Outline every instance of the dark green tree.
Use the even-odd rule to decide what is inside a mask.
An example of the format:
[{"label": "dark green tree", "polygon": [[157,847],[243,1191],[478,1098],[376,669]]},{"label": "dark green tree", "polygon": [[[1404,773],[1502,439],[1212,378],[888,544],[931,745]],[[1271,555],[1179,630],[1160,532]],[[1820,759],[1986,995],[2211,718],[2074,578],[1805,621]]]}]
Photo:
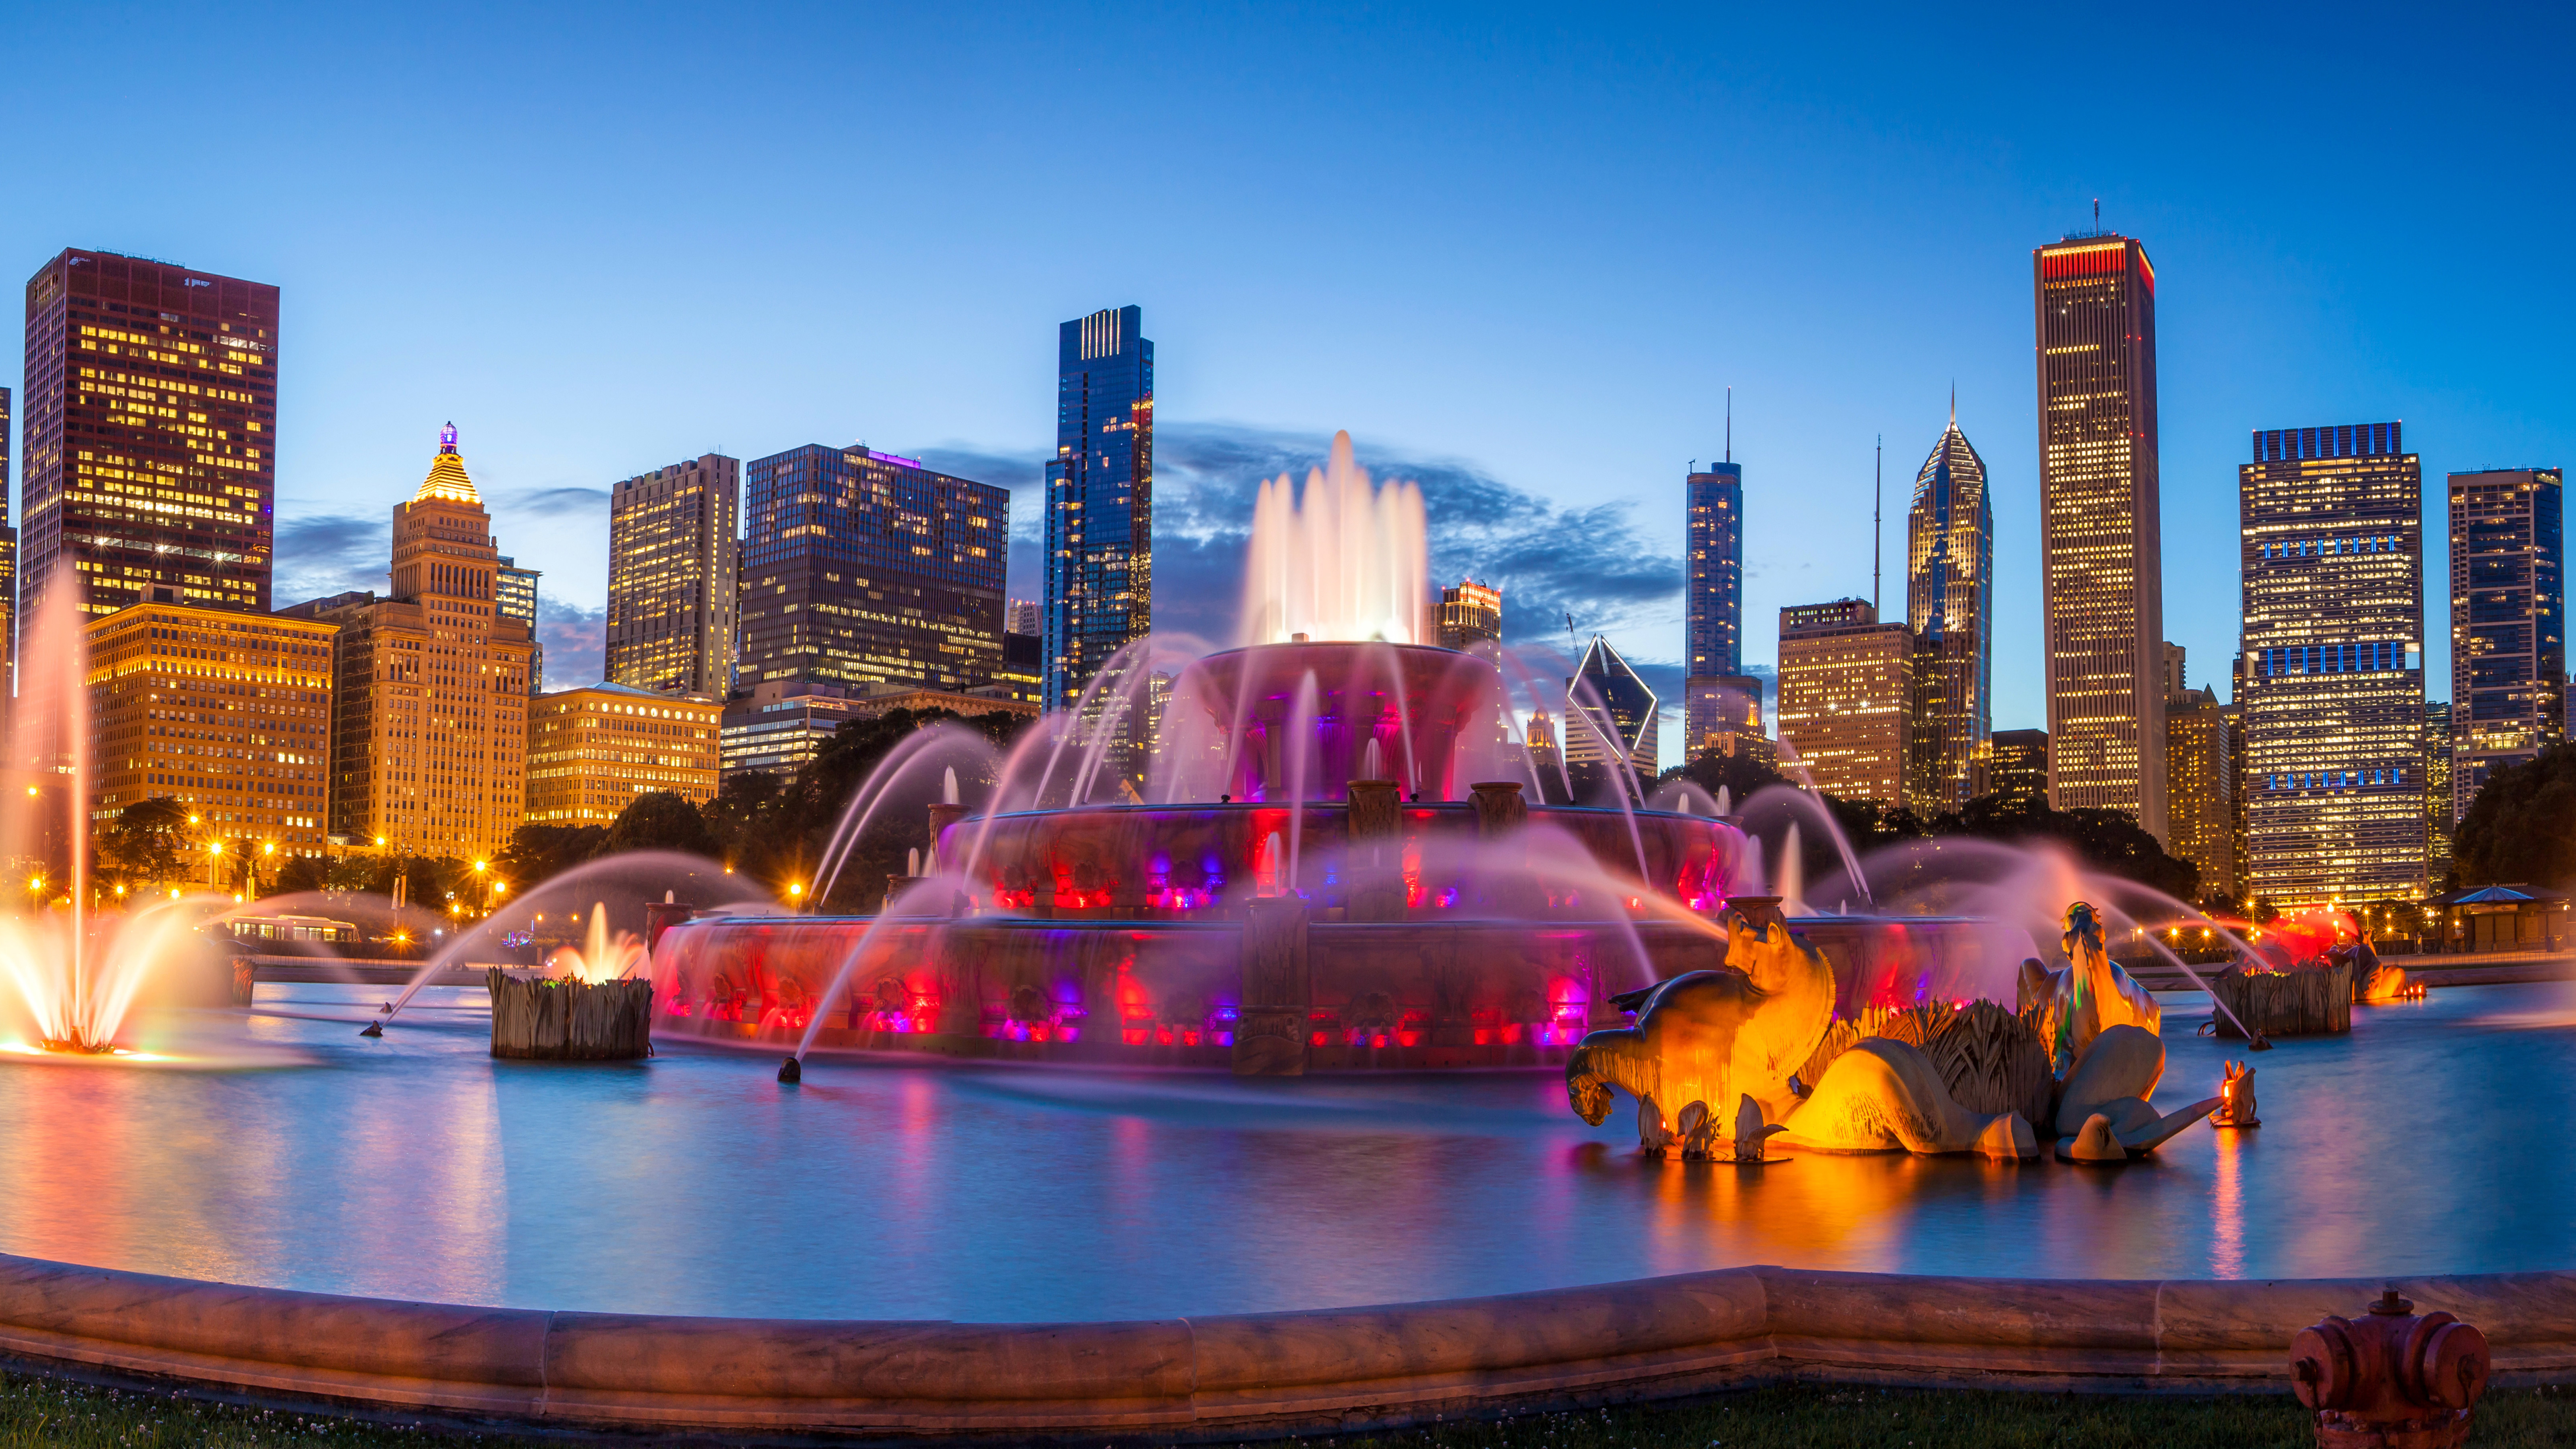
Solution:
[{"label": "dark green tree", "polygon": [[107,885],[123,884],[131,889],[146,885],[162,885],[181,879],[191,862],[193,832],[185,806],[172,797],[158,795],[127,807],[98,837],[98,865]]},{"label": "dark green tree", "polygon": [[600,854],[611,854],[643,850],[675,851],[714,857],[722,847],[707,827],[697,807],[676,792],[656,791],[637,795],[621,812],[609,828]]},{"label": "dark green tree", "polygon": [[604,827],[525,824],[514,830],[510,843],[492,861],[497,878],[508,883],[514,895],[523,895],[546,880],[588,860],[600,852],[608,832]]},{"label": "dark green tree", "polygon": [[2576,744],[2550,747],[2531,760],[2495,772],[2479,790],[2457,828],[2454,844],[2455,869],[2461,885],[2527,884],[2556,889],[2576,881]]}]

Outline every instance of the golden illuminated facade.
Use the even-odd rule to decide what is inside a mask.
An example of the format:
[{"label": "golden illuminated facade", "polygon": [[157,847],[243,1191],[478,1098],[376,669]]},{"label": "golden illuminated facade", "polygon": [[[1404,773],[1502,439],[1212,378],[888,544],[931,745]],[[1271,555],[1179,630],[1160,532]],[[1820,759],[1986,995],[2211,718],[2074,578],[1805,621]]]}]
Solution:
[{"label": "golden illuminated facade", "polygon": [[2045,246],[2033,252],[2041,479],[2043,612],[2050,741],[2050,801],[2057,808],[2107,808],[2127,813],[2160,839],[2167,835],[2161,662],[2162,624],[2154,271],[2140,242],[2104,233]]},{"label": "golden illuminated facade", "polygon": [[325,843],[334,626],[328,622],[147,602],[92,621],[87,626],[89,711],[93,820],[101,828],[134,804],[161,796],[177,800],[202,819],[201,832],[210,838],[274,845],[278,854],[319,854]]},{"label": "golden illuminated facade", "polygon": [[2264,430],[2253,435],[2254,461],[2240,466],[2241,546],[2246,843],[2245,892],[2280,908],[2421,894],[2427,857],[2424,814],[2421,477],[2418,457],[2404,452],[2398,423]]},{"label": "golden illuminated facade", "polygon": [[501,614],[496,596],[499,556],[486,511],[457,453],[453,426],[444,429],[433,467],[411,501],[395,506],[393,517],[392,598],[350,593],[297,606],[289,613],[342,625],[334,672],[332,833],[402,853],[470,859],[498,852],[525,817],[530,638],[525,622]]},{"label": "golden illuminated facade", "polygon": [[2211,690],[2181,690],[2166,701],[2169,853],[2194,864],[2199,870],[2202,897],[2223,893],[2234,899],[2241,894],[2237,873],[2235,841],[2235,754],[2231,710],[2217,701]]},{"label": "golden illuminated facade", "polygon": [[733,687],[739,590],[741,465],[738,459],[710,453],[622,481],[611,490],[609,588],[605,644],[608,681],[657,693],[725,697]]},{"label": "golden illuminated facade", "polygon": [[1908,519],[1908,623],[1916,635],[1905,804],[1925,818],[1957,810],[1989,789],[1992,637],[1994,600],[1993,519],[1983,461],[1956,425],[1955,406],[1949,425],[1918,473]]},{"label": "golden illuminated facade", "polygon": [[1877,623],[1875,608],[1865,600],[1845,599],[1828,604],[1791,607],[1781,610],[1777,726],[1784,768],[1793,751],[1817,789],[1847,799],[1874,799],[1892,808],[1902,805],[1914,679],[1914,632],[1906,623]]},{"label": "golden illuminated facade", "polygon": [[85,613],[98,617],[144,601],[262,611],[270,606],[278,306],[278,288],[114,253],[70,249],[45,264],[27,284],[25,350],[24,596],[30,614],[58,583],[73,583]]},{"label": "golden illuminated facade", "polygon": [[530,702],[527,743],[528,772],[527,821],[536,825],[608,825],[639,795],[656,792],[675,793],[697,805],[713,798],[720,784],[722,703],[705,697],[676,697],[609,683],[543,695]]},{"label": "golden illuminated facade", "polygon": [[210,841],[244,841],[269,856],[310,856],[321,851],[330,792],[330,624],[179,603],[139,603],[90,622],[90,820],[100,829],[143,799],[178,798]]},{"label": "golden illuminated facade", "polygon": [[1437,639],[1441,647],[1465,652],[1480,644],[1499,645],[1502,637],[1502,594],[1500,589],[1471,580],[1462,580],[1459,584],[1442,589],[1438,608]]},{"label": "golden illuminated facade", "polygon": [[2566,679],[2563,480],[2557,469],[2511,469],[2452,474],[2448,477],[2451,611],[2452,793],[2455,824],[2494,771],[2528,760],[2563,737]]}]

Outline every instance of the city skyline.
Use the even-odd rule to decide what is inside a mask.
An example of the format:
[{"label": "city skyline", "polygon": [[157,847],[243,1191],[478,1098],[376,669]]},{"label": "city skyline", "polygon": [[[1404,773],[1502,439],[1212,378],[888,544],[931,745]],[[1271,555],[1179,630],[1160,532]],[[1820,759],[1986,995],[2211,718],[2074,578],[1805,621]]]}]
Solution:
[{"label": "city skyline", "polygon": [[[1030,332],[1108,302],[1143,304],[1161,345],[1158,553],[1181,556],[1173,521],[1194,464],[1220,493],[1236,458],[1290,440],[1310,458],[1343,426],[1377,473],[1444,465],[1572,514],[1608,508],[1656,558],[1682,556],[1674,470],[1721,453],[1729,383],[1750,520],[1745,615],[1866,589],[1867,552],[1840,536],[1868,491],[1869,441],[1937,432],[1952,375],[1992,468],[1998,539],[1996,726],[2039,724],[2036,469],[2021,254],[2092,219],[2147,240],[2167,277],[2163,471],[2168,532],[2229,515],[2244,429],[2285,416],[2403,417],[2431,472],[2555,465],[2576,454],[2560,299],[2511,291],[2453,221],[2551,163],[2541,44],[2495,49],[2492,26],[2469,23],[2426,38],[2418,115],[2371,114],[2322,137],[2298,122],[2371,47],[2282,18],[2237,18],[2216,45],[2069,16],[2040,35],[1996,17],[1889,16],[1831,48],[1798,16],[1681,21],[1539,27],[1527,17],[1480,16],[1470,47],[1456,18],[1173,29],[1137,17],[881,18],[870,40],[907,56],[866,115],[761,92],[715,114],[633,110],[618,70],[670,54],[722,56],[748,74],[822,42],[813,19],[640,16],[604,56],[591,29],[541,18],[503,38],[469,19],[434,37],[473,62],[447,71],[435,106],[408,83],[427,31],[377,16],[316,27],[172,14],[118,19],[256,87],[286,144],[264,164],[257,207],[217,168],[73,168],[42,205],[0,219],[0,250],[22,280],[68,243],[165,258],[286,289],[279,601],[381,581],[383,513],[440,421],[466,426],[500,533],[546,578],[548,662],[571,658],[605,591],[605,547],[558,510],[671,458],[863,440],[1013,490],[1032,526],[1054,361]],[[1142,186],[1158,213],[1153,227],[1035,227],[1096,188],[1065,164],[1041,99],[1066,66],[1114,68],[1164,115]],[[1662,684],[1679,681],[1679,566],[1595,588],[1599,554],[1494,580],[1535,620],[1559,598]],[[2118,45],[2158,81],[2138,93],[2125,150],[2029,122],[2046,97],[2044,56],[2087,41]],[[2321,171],[2410,177],[2409,205],[2367,233],[2326,232],[2259,199],[2260,156],[2307,154]],[[24,134],[77,111],[98,154],[133,154],[189,122],[176,97],[84,110],[71,71],[38,71],[0,102]],[[2168,636],[2208,660],[2233,649],[2234,550],[2167,548]],[[2315,64],[2263,78],[2271,105],[2230,105],[2253,61],[2294,36]],[[736,280],[746,271],[809,279],[788,330]],[[1929,63],[1985,77],[1972,95],[1936,98],[1890,82]],[[65,14],[21,18],[30,52],[97,42]],[[955,192],[919,224],[877,225],[891,199]],[[1319,244],[1343,211],[1381,214],[1355,246]],[[391,98],[381,123],[329,124],[364,96]],[[691,225],[638,229],[632,216],[667,199]],[[1297,75],[1334,75],[1350,103],[1323,107]],[[1181,569],[1158,578],[1157,623],[1176,616]],[[2544,232],[2566,203],[2545,189],[2531,203]],[[573,124],[592,109],[627,118],[613,134]],[[1534,356],[1584,360],[1537,383]],[[1770,662],[1769,630],[1754,629],[1745,663]]]}]

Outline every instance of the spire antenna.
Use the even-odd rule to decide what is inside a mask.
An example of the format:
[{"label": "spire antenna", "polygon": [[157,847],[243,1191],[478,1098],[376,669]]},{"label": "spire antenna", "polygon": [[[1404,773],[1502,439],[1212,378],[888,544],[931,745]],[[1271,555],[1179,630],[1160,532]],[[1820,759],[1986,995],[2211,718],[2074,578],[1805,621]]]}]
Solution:
[{"label": "spire antenna", "polygon": [[1883,526],[1882,518],[1883,498],[1883,433],[1874,444],[1873,558],[1873,615],[1881,608],[1881,565]]},{"label": "spire antenna", "polygon": [[1726,405],[1725,450],[1724,461],[1731,463],[1731,398],[1732,390],[1731,385],[1726,388]]}]

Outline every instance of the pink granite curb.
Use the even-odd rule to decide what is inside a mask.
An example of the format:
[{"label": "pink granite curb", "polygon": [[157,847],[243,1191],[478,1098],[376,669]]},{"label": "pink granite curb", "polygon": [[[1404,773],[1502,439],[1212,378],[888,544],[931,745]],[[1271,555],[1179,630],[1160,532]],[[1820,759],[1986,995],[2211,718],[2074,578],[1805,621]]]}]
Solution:
[{"label": "pink granite curb", "polygon": [[2329,1313],[2353,1313],[2392,1280],[2424,1310],[2446,1309],[2485,1330],[2501,1385],[2576,1377],[2576,1272],[2292,1281],[1997,1280],[1744,1268],[1514,1295],[1376,1307],[1110,1323],[994,1324],[658,1317],[419,1304],[219,1284],[0,1256],[0,1355],[234,1394],[325,1401],[382,1411],[603,1428],[886,1437],[1116,1435],[1177,1439],[1384,1427],[1504,1409],[1642,1401],[1783,1380],[2122,1392],[2200,1392],[2286,1388],[2287,1345],[2298,1329]]}]

